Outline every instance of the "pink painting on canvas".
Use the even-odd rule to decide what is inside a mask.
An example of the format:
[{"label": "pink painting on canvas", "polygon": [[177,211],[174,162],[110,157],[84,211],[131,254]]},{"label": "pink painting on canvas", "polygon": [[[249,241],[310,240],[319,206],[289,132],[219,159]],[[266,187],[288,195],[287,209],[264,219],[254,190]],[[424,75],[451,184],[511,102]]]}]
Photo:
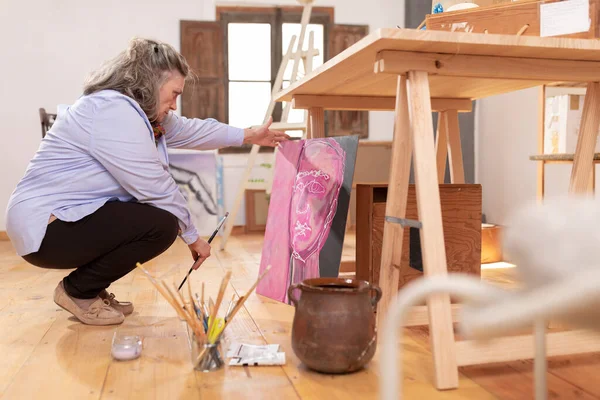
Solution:
[{"label": "pink painting on canvas", "polygon": [[336,213],[340,191],[344,178],[346,155],[344,150],[334,138],[285,142],[276,156],[275,171],[261,260],[260,273],[270,264],[272,269],[257,287],[257,293],[278,301],[287,302],[287,289],[290,285],[312,278],[319,277],[319,254],[329,234],[332,222]]}]

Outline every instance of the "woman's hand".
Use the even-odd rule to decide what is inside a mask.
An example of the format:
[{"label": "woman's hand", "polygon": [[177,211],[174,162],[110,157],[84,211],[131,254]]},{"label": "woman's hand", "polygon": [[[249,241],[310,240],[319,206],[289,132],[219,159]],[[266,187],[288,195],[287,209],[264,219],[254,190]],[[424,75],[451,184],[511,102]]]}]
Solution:
[{"label": "woman's hand", "polygon": [[254,144],[262,146],[276,147],[280,142],[286,141],[290,139],[290,136],[280,131],[269,130],[269,127],[273,121],[271,116],[266,123],[260,127],[254,129],[250,128],[244,130],[244,144]]},{"label": "woman's hand", "polygon": [[196,261],[192,267],[194,270],[198,269],[203,262],[210,256],[211,252],[211,248],[209,243],[201,238],[198,238],[196,241],[188,246],[192,254],[193,259]]}]

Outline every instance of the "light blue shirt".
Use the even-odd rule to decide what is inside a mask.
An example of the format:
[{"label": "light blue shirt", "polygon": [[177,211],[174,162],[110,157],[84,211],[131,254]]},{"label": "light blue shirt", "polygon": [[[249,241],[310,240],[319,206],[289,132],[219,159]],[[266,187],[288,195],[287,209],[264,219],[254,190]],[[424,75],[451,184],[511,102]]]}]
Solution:
[{"label": "light blue shirt", "polygon": [[185,199],[169,172],[167,148],[179,148],[205,150],[242,145],[245,131],[213,120],[190,119],[170,113],[163,123],[166,132],[156,146],[152,127],[144,112],[133,99],[112,90],[104,90],[78,99],[76,103],[60,113],[27,168],[24,176],[12,194],[6,212],[7,233],[20,256],[39,251],[51,214],[63,221],[73,222],[93,213],[109,200],[132,201],[150,204],[170,212],[178,218],[181,231],[181,238],[189,245],[199,237]]}]

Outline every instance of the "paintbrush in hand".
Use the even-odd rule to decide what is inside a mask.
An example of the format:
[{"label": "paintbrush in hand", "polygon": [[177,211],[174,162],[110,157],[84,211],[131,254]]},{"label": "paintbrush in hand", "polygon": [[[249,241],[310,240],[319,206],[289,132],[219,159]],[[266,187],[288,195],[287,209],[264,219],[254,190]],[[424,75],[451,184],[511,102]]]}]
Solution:
[{"label": "paintbrush in hand", "polygon": [[[227,212],[223,218],[222,218],[217,227],[208,240],[209,245],[210,244],[227,218],[229,214],[229,212]],[[195,264],[197,260],[196,260],[192,266],[179,286],[178,291],[181,290],[182,287],[186,281],[188,277],[192,271]]]}]

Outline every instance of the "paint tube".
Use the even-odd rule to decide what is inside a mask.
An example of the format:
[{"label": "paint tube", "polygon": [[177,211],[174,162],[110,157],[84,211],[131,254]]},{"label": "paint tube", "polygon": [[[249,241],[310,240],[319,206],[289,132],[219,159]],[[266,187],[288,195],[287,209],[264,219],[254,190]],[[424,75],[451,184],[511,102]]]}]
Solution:
[{"label": "paint tube", "polygon": [[285,352],[279,352],[279,345],[274,344],[270,345],[255,345],[235,343],[228,349],[227,357],[230,358],[229,365],[232,366],[248,366],[271,365],[285,365]]}]

